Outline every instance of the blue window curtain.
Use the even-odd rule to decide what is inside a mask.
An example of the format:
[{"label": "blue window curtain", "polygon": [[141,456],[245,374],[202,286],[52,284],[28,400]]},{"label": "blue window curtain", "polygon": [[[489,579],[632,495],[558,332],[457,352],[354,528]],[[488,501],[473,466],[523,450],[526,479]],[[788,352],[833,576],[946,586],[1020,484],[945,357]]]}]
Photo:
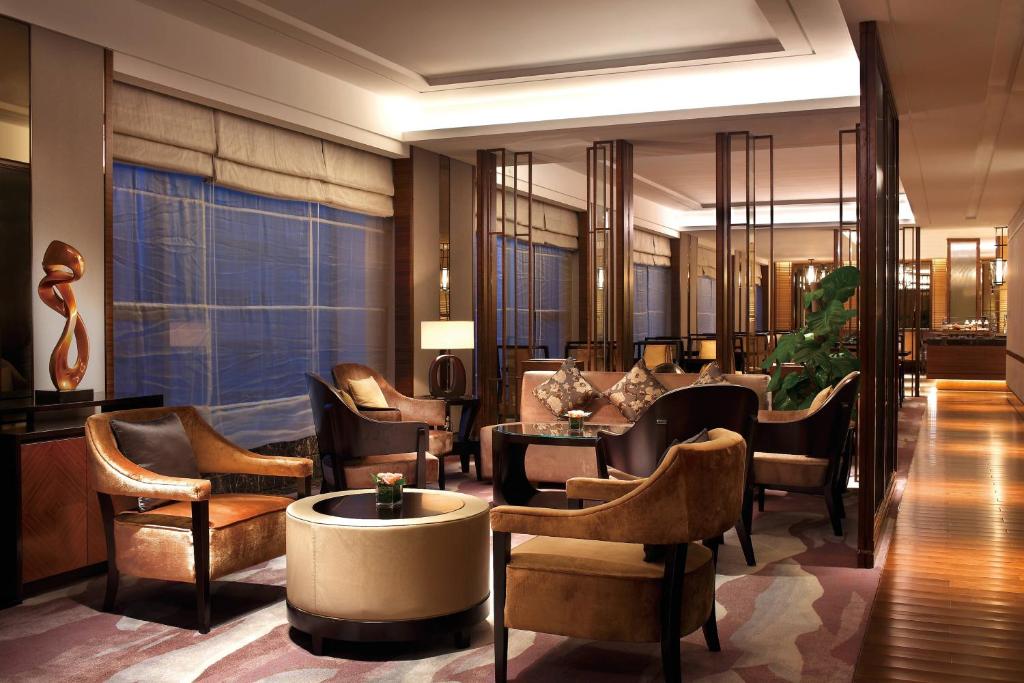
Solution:
[{"label": "blue window curtain", "polygon": [[219,187],[202,178],[116,163],[114,169],[114,372],[117,394],[162,393],[167,405],[195,405],[221,434],[247,448],[296,439],[313,434],[304,375],[308,370],[329,377],[332,365],[347,360],[386,370],[390,302],[391,220],[369,217],[310,202],[277,199]]},{"label": "blue window curtain", "polygon": [[671,333],[671,268],[662,266],[634,264],[634,308],[633,331],[634,341],[640,341],[648,337],[667,336]]},{"label": "blue window curtain", "polygon": [[[572,337],[572,306],[575,283],[574,262],[575,251],[552,246],[534,244],[534,283],[536,339],[539,346],[546,346],[550,357],[562,356],[566,342]],[[528,341],[528,245],[521,240],[508,240],[498,237],[497,282],[497,304],[500,310],[506,296],[510,300],[518,294],[517,315],[519,328],[514,330],[512,312],[507,315],[508,331],[505,331],[505,320],[499,315],[497,323],[497,339],[499,346],[504,338],[508,345],[526,345]],[[511,259],[516,257],[516,276],[514,286],[511,276],[506,277],[505,272],[511,272]]]}]

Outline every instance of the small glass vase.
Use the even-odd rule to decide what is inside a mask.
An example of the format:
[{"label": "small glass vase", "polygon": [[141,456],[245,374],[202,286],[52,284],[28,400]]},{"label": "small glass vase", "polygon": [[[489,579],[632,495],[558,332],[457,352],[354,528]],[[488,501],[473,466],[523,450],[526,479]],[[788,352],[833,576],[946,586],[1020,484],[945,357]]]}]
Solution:
[{"label": "small glass vase", "polygon": [[376,506],[378,510],[393,510],[401,507],[403,495],[403,484],[392,485],[382,484],[377,484],[376,489]]},{"label": "small glass vase", "polygon": [[583,430],[585,417],[581,416],[577,417],[570,416],[568,419],[569,430],[572,432],[582,432]]}]

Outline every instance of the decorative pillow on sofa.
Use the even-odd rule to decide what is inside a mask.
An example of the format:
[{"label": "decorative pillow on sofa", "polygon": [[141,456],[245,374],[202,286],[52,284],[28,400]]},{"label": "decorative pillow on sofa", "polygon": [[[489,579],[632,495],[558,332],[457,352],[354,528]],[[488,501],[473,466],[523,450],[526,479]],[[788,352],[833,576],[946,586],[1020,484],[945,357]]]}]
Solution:
[{"label": "decorative pillow on sofa", "polygon": [[376,381],[371,377],[360,379],[351,379],[349,382],[349,390],[355,402],[358,406],[371,408],[388,408],[389,406],[382,391]]},{"label": "decorative pillow on sofa", "polygon": [[[201,479],[191,442],[177,414],[171,413],[153,420],[137,422],[111,420],[110,425],[119,449],[129,460],[144,469],[165,476]],[[138,510],[145,512],[170,502],[163,499],[140,497],[138,501]]]},{"label": "decorative pillow on sofa", "polygon": [[569,356],[553,375],[533,389],[534,396],[556,417],[562,417],[567,411],[582,408],[600,394],[582,375],[576,365],[576,360]]},{"label": "decorative pillow on sofa", "polygon": [[631,422],[635,422],[650,405],[667,390],[647,367],[642,357],[620,380],[605,393],[608,400]]},{"label": "decorative pillow on sofa", "polygon": [[716,360],[703,365],[697,378],[694,382],[692,386],[700,386],[718,384],[728,382]]}]

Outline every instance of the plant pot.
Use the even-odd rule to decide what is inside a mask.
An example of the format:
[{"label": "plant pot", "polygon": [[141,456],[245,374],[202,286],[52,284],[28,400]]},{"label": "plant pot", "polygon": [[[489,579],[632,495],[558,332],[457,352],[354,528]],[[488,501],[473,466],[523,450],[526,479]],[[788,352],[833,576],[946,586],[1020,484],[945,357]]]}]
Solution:
[{"label": "plant pot", "polygon": [[376,505],[379,510],[392,510],[401,507],[403,495],[403,484],[392,485],[378,484],[376,488]]}]

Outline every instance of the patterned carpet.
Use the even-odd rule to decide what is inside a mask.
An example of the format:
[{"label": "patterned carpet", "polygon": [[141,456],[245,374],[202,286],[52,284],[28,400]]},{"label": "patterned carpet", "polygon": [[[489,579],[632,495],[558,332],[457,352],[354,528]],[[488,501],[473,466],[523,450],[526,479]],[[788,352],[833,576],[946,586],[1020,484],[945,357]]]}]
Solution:
[{"label": "patterned carpet", "polygon": [[[325,657],[310,655],[308,637],[288,629],[284,604],[285,561],[281,557],[213,584],[213,628],[207,636],[192,632],[194,595],[189,585],[123,578],[116,616],[99,611],[104,583],[100,576],[30,599],[20,606],[0,612],[0,680],[149,681],[490,681],[493,675],[492,632],[488,622],[474,628],[470,649],[456,650],[446,638],[422,644],[369,646],[329,643]],[[759,566],[748,568],[731,531],[720,554],[717,599],[722,652],[708,653],[699,631],[683,640],[683,672],[688,680],[714,681],[850,681],[879,575],[875,570],[855,570],[855,494],[846,495],[848,528],[844,539],[832,536],[821,498],[769,493],[765,513],[755,514],[753,538]],[[581,641],[514,630],[510,638],[510,678],[519,681],[656,681],[661,675],[658,646]],[[913,398],[901,414],[901,449],[911,453],[923,412]],[[456,472],[455,460],[449,462],[450,488],[489,498],[489,487]]]}]

